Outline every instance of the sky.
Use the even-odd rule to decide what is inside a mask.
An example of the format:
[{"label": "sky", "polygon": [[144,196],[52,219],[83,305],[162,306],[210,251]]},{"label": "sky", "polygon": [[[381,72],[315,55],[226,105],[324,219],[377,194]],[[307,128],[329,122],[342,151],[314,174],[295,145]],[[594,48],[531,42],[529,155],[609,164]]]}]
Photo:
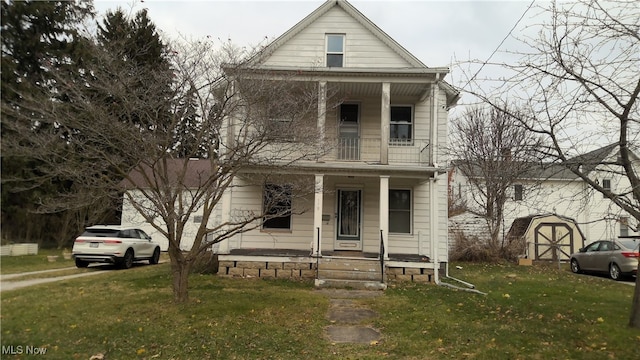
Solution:
[{"label": "sky", "polygon": [[[408,0],[385,1],[377,0],[360,1],[352,0],[351,4],[400,44],[429,67],[451,67],[452,73],[445,79],[456,86],[464,85],[462,69],[452,65],[457,62],[472,59],[487,60],[515,25],[521,28],[529,22],[535,10],[528,10],[531,0],[523,1],[452,1]],[[101,15],[107,10],[119,7],[134,13],[143,8],[148,9],[149,16],[161,32],[171,38],[178,36],[197,38],[208,36],[225,40],[230,39],[236,46],[255,45],[266,40],[278,37],[325,2],[323,0],[265,1],[162,0],[126,1],[95,0],[95,8]],[[515,45],[512,39],[502,44],[501,49]],[[517,22],[524,13],[525,18]],[[466,73],[474,74],[475,70]]]}]

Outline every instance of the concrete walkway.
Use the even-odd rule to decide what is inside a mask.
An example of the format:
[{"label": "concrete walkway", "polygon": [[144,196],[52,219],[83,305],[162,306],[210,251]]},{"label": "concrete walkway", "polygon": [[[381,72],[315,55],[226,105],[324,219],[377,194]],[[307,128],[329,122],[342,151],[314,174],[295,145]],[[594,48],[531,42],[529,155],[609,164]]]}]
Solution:
[{"label": "concrete walkway", "polygon": [[333,324],[324,329],[328,338],[332,343],[361,343],[366,344],[377,343],[381,338],[380,332],[367,324],[367,321],[377,317],[377,313],[368,308],[356,303],[354,299],[374,297],[383,295],[383,291],[352,290],[332,289],[322,289],[317,291],[328,297],[331,305],[327,314],[327,318]]}]

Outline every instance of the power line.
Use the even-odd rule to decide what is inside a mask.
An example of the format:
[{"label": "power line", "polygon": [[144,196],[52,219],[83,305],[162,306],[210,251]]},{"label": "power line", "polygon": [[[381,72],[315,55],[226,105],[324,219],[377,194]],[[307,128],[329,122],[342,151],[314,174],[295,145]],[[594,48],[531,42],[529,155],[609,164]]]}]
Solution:
[{"label": "power line", "polygon": [[508,38],[509,38],[520,22],[531,8],[536,0],[532,0],[532,1],[528,6],[520,17],[508,33],[502,40],[496,48],[486,60],[482,64],[480,68],[462,88],[463,89],[468,86],[471,82],[475,80],[476,77],[484,67],[491,59]]}]

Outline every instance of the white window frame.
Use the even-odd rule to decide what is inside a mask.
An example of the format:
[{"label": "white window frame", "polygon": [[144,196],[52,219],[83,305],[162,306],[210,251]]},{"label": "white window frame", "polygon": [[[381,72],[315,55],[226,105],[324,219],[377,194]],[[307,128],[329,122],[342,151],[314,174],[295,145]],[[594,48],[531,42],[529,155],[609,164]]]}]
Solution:
[{"label": "white window frame", "polygon": [[395,235],[413,235],[413,224],[414,220],[413,213],[413,209],[414,201],[413,197],[414,193],[412,188],[397,188],[389,188],[389,197],[392,191],[409,191],[409,200],[410,202],[408,210],[402,209],[391,209],[391,201],[389,201],[388,216],[389,217],[392,210],[397,211],[409,211],[409,232],[391,232],[389,228],[389,233]]},{"label": "white window frame", "polygon": [[[345,48],[346,50],[346,34],[334,33],[326,33],[325,36],[325,67],[345,67],[346,63]],[[339,52],[335,51],[329,51],[329,38],[334,36],[337,37],[342,37],[342,51]],[[342,55],[342,62],[341,66],[329,66],[328,59],[329,55]]]},{"label": "white window frame", "polygon": [[406,125],[406,122],[394,122],[391,115],[393,107],[406,107],[410,108],[411,112],[411,119],[410,123],[408,123],[411,129],[410,134],[411,139],[397,139],[391,138],[391,130],[389,130],[389,140],[388,138],[389,145],[396,146],[412,146],[414,142],[415,124],[415,108],[413,104],[391,104],[389,110],[389,129],[393,124],[400,125]]}]

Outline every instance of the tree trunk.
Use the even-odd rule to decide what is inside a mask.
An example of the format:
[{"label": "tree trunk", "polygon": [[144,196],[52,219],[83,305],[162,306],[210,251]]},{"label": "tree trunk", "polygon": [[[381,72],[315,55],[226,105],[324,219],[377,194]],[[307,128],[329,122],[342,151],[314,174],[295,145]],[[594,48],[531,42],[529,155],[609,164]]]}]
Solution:
[{"label": "tree trunk", "polygon": [[172,246],[170,241],[170,243],[168,251],[170,256],[172,277],[172,284],[174,299],[174,303],[178,304],[187,302],[189,298],[188,293],[188,279],[191,266],[193,262],[186,259],[182,252],[179,248]]},{"label": "tree trunk", "polygon": [[640,329],[640,261],[638,267],[638,272],[636,276],[635,290],[631,310],[631,314],[629,324],[629,326],[635,328]]},{"label": "tree trunk", "polygon": [[174,303],[178,304],[187,302],[189,298],[188,293],[188,279],[190,271],[191,262],[184,261],[180,261],[172,262],[172,275],[173,279],[172,282],[174,299]]}]

